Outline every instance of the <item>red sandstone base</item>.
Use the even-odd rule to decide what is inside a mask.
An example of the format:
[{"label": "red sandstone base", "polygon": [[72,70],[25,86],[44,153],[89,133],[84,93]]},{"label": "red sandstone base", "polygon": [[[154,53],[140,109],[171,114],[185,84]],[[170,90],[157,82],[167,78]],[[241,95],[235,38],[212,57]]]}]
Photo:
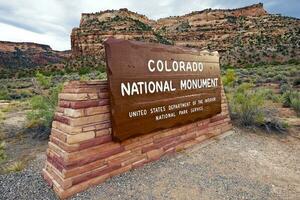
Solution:
[{"label": "red sandstone base", "polygon": [[111,177],[141,166],[149,162],[155,161],[165,155],[173,153],[184,149],[225,132],[232,128],[230,121],[226,99],[222,89],[222,113],[211,118],[186,125],[155,132],[118,143],[112,141],[110,116],[109,109],[108,86],[106,81],[90,81],[88,82],[71,82],[65,85],[63,91],[59,96],[59,105],[56,112],[52,127],[49,145],[47,152],[47,160],[45,168],[43,170],[43,176],[61,199],[67,198],[94,185],[101,183]]}]

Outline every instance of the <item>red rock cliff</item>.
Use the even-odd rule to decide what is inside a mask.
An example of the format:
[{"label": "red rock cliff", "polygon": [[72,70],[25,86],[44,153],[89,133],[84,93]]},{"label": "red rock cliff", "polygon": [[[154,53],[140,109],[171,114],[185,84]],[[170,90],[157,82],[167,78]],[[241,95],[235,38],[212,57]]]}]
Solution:
[{"label": "red rock cliff", "polygon": [[116,10],[110,10],[97,13],[87,14],[82,14],[82,16],[79,28],[74,28],[71,35],[72,47],[72,53],[74,57],[87,56],[95,56],[104,59],[104,53],[103,41],[112,36],[118,38],[151,42],[157,42],[165,44],[171,44],[202,49],[218,50],[221,55],[221,64],[241,65],[273,61],[286,61],[292,58],[299,59],[300,55],[299,48],[294,41],[299,41],[300,37],[297,33],[300,27],[300,20],[298,19],[269,14],[264,9],[262,3],[236,9],[224,9],[196,11],[182,16],[168,17],[156,21],[148,19],[147,17],[124,9]]}]

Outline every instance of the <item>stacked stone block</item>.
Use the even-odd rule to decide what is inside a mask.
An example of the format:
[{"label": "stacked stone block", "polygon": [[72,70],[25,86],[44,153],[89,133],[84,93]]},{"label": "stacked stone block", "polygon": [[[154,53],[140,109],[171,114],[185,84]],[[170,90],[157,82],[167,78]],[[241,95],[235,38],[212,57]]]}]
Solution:
[{"label": "stacked stone block", "polygon": [[232,129],[225,95],[222,89],[222,113],[208,119],[177,127],[175,127],[128,139],[122,142],[116,142],[112,141],[112,133],[110,117],[110,110],[107,81],[92,81],[82,82],[76,81],[65,84],[63,91],[59,95],[59,105],[56,111],[49,143],[46,166],[43,170],[43,176],[62,200],[84,190],[93,185],[96,185],[111,177],[141,166],[149,162],[157,160],[163,156],[169,154],[185,149],[193,145]]}]

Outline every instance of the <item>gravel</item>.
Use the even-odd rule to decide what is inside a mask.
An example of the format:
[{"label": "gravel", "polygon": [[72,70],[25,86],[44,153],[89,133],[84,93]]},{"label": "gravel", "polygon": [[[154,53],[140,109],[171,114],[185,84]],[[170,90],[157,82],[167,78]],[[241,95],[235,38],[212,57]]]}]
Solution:
[{"label": "gravel", "polygon": [[[299,138],[290,137],[286,135],[273,135],[262,133],[253,133],[237,130],[235,133],[220,140],[216,140],[208,145],[197,145],[185,151],[180,152],[172,156],[167,156],[156,162],[147,165],[143,167],[112,178],[104,183],[91,188],[84,192],[75,195],[71,200],[92,199],[137,199],[141,200],[146,199],[239,199],[299,199],[300,193],[300,142]],[[45,155],[40,155],[27,169],[21,172],[0,176],[0,199],[56,199],[55,195],[42,179],[40,171],[44,164]]]},{"label": "gravel", "polygon": [[0,199],[7,200],[38,200],[36,199],[43,200],[50,200],[57,199],[55,194],[43,179],[41,173],[41,169],[43,168],[45,161],[45,155],[39,155],[26,169],[20,172],[13,173],[2,175],[0,175]]}]

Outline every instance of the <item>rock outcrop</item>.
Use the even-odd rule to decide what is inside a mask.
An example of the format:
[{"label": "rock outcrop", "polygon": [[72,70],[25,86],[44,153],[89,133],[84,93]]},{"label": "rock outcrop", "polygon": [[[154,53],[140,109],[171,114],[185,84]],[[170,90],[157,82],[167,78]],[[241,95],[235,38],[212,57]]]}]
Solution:
[{"label": "rock outcrop", "polygon": [[80,23],[80,28],[74,28],[71,35],[72,53],[75,57],[82,56],[104,56],[104,48],[103,43],[108,37],[113,36],[116,38],[120,39],[139,40],[151,42],[157,42],[155,35],[153,33],[153,29],[152,25],[154,25],[156,21],[150,20],[145,16],[137,14],[126,9],[121,9],[119,10],[110,10],[93,14],[83,14]]},{"label": "rock outcrop", "polygon": [[27,76],[32,76],[38,71],[42,71],[51,73],[53,70],[58,72],[65,68],[65,66],[72,60],[68,59],[71,57],[71,51],[57,51],[53,50],[50,46],[41,44],[26,42],[14,42],[0,41],[0,79],[5,78],[17,77],[19,78]]},{"label": "rock outcrop", "polygon": [[41,44],[23,42],[19,43],[13,42],[0,41],[0,68],[30,68],[38,66],[46,65],[48,64],[59,63],[66,59],[70,57],[70,51],[57,51],[53,50],[50,46]]},{"label": "rock outcrop", "polygon": [[163,18],[156,21],[149,19],[145,16],[126,10],[128,9],[112,10],[89,14],[82,14],[82,16],[79,28],[74,28],[71,35],[72,51],[73,56],[77,57],[86,56],[92,56],[104,59],[104,50],[103,41],[112,36],[116,38],[178,45],[201,49],[218,50],[221,56],[221,64],[228,65],[244,66],[250,64],[279,61],[277,62],[284,62],[293,59],[300,60],[300,36],[299,32],[300,28],[300,19],[270,14],[265,11],[262,4],[256,4],[238,9],[215,10],[209,9],[194,12],[181,16]]}]

